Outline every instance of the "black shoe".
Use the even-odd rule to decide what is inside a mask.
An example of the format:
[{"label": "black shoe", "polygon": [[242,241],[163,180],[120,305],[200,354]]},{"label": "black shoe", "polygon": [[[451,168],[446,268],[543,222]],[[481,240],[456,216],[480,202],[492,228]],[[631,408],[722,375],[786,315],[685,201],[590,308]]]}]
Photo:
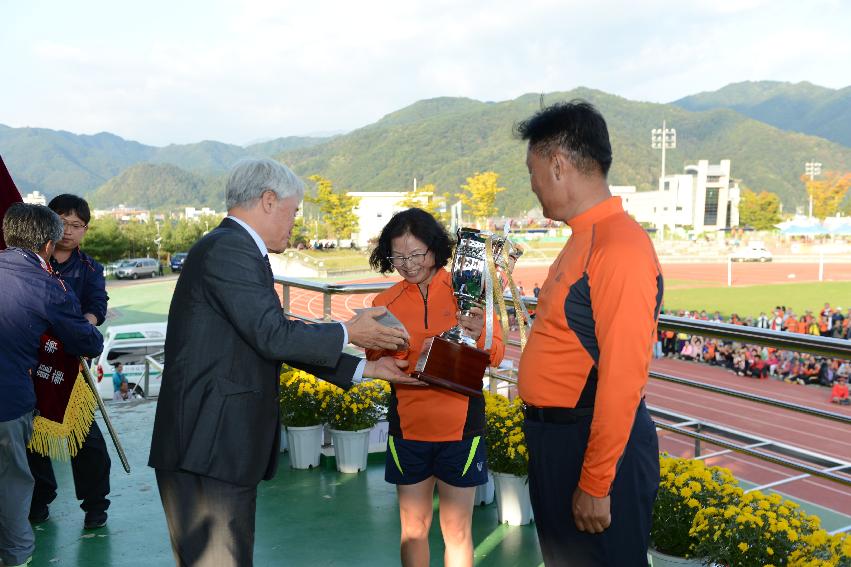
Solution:
[{"label": "black shoe", "polygon": [[49,519],[49,507],[45,506],[42,510],[32,511],[29,516],[29,521],[33,524],[39,524],[45,522]]},{"label": "black shoe", "polygon": [[84,529],[90,530],[100,528],[106,525],[108,516],[106,512],[90,512],[86,513],[84,521]]}]

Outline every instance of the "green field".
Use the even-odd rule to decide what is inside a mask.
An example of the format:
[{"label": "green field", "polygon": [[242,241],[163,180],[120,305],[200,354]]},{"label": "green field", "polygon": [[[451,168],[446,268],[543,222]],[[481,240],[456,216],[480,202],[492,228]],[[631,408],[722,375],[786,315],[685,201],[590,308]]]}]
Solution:
[{"label": "green field", "polygon": [[763,311],[769,313],[776,305],[783,305],[792,308],[797,315],[808,309],[815,312],[821,309],[826,301],[834,307],[840,306],[846,309],[851,306],[851,282],[824,282],[818,283],[780,284],[742,287],[702,287],[687,289],[670,289],[665,292],[664,301],[666,310],[706,310],[711,312],[718,311],[725,315],[737,313],[743,316],[757,316]]},{"label": "green field", "polygon": [[[786,305],[799,314],[807,310],[818,311],[827,301],[834,307],[851,308],[851,282],[781,284],[727,288],[723,287],[699,287],[687,289],[668,289],[665,293],[665,310],[694,310],[719,311],[725,315],[737,313],[743,316],[758,316],[762,311],[769,312],[777,305]],[[115,316],[108,319],[106,326],[110,325],[165,321],[176,281],[172,280],[108,288],[110,312]]]},{"label": "green field", "polygon": [[127,285],[119,287],[107,286],[109,297],[109,316],[102,330],[112,325],[117,325],[166,321],[171,298],[176,284],[176,280],[162,281],[155,280],[150,283]]}]

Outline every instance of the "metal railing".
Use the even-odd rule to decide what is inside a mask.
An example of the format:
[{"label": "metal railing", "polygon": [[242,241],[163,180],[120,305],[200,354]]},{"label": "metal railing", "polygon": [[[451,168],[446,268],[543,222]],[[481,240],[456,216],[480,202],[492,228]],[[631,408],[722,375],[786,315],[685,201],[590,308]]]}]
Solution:
[{"label": "metal railing", "polygon": [[[843,476],[836,473],[851,472],[851,464],[810,451],[756,436],[727,427],[679,415],[653,406],[651,412],[658,428],[695,439],[695,457],[704,459],[733,451],[773,463],[803,473],[756,488],[767,488],[813,476],[826,479],[847,486],[851,486],[851,476]],[[665,315],[659,317],[659,329],[749,344],[769,346],[780,349],[851,360],[851,341],[847,340],[799,334]],[[276,276],[275,281],[283,286],[283,308],[287,315],[310,321],[327,321],[332,319],[332,300],[333,295],[378,293],[392,286],[393,282],[366,284],[336,284]],[[851,425],[851,416],[730,389],[657,372],[649,372],[651,378],[707,391]],[[317,292],[323,294],[323,319],[317,319],[295,315],[291,310],[290,287]],[[512,372],[489,371],[491,389],[495,390],[499,381],[517,384]],[[723,450],[701,455],[701,443],[708,443]],[[532,309],[537,305],[536,297],[523,297],[524,303]],[[519,347],[519,342],[512,339],[509,343]],[[851,531],[850,526],[837,531]]]}]

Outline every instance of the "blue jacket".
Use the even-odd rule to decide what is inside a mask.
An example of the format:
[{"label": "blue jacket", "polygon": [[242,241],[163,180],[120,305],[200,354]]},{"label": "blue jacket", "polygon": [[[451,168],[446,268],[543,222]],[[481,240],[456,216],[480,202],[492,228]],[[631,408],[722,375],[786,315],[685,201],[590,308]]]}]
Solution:
[{"label": "blue jacket", "polygon": [[77,248],[71,254],[68,260],[62,263],[57,262],[54,258],[51,258],[51,265],[70,289],[73,290],[79,300],[82,314],[90,313],[96,316],[98,325],[102,324],[106,318],[108,297],[105,287],[104,269],[101,264]]},{"label": "blue jacket", "polygon": [[103,350],[103,338],[97,329],[82,317],[78,300],[72,291],[66,290],[61,281],[46,270],[35,253],[18,247],[0,251],[0,342],[0,422],[16,419],[35,409],[35,394],[31,376],[36,367],[42,334],[49,329],[63,344],[65,351],[73,355],[95,356]]}]

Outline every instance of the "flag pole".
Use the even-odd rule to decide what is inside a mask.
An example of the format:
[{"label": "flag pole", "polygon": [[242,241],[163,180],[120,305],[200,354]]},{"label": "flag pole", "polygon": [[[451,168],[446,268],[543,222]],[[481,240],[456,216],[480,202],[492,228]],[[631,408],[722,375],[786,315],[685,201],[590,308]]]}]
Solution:
[{"label": "flag pole", "polygon": [[130,467],[126,455],[115,431],[111,421],[106,411],[104,403],[97,389],[89,368],[84,359],[80,357],[81,368],[83,376],[94,395],[105,424],[118,454],[119,458],[126,473],[130,474]]}]

